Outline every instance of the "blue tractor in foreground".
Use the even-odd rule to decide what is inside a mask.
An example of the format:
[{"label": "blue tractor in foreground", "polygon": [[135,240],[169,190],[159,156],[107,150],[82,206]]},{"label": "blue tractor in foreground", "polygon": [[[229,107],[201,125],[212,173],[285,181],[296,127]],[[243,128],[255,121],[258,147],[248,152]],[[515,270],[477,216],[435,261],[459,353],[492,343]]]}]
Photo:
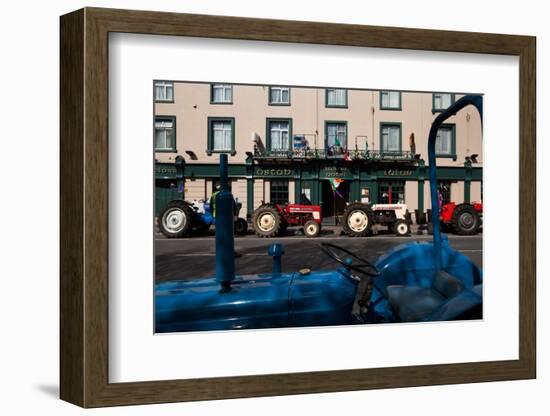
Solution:
[{"label": "blue tractor in foreground", "polygon": [[388,251],[373,263],[342,247],[328,243],[320,244],[320,250],[339,265],[338,269],[319,271],[303,270],[283,274],[281,265],[284,248],[281,244],[272,244],[268,254],[273,257],[272,273],[241,276],[235,276],[233,221],[233,198],[227,187],[227,156],[221,155],[221,190],[216,199],[218,214],[216,228],[216,273],[215,277],[188,281],[174,281],[159,283],[155,285],[155,332],[170,332],[315,326],[399,322],[441,321],[482,318],[482,271],[469,259],[449,246],[447,238],[440,233],[435,151],[435,141],[439,126],[449,117],[468,105],[474,105],[482,115],[482,96],[468,95],[458,100],[434,120],[430,130],[428,143],[430,184],[433,218],[433,241],[402,244]]}]

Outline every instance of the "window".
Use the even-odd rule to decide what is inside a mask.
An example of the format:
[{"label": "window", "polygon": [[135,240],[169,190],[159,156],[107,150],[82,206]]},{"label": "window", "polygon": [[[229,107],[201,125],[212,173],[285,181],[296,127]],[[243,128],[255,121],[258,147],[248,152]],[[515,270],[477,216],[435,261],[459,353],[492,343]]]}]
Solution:
[{"label": "window", "polygon": [[433,111],[441,111],[447,109],[450,105],[454,103],[455,99],[455,98],[454,94],[446,93],[433,93]]},{"label": "window", "polygon": [[212,84],[211,89],[211,103],[220,104],[231,104],[233,99],[232,94],[232,85],[224,84]]},{"label": "window", "polygon": [[439,181],[438,184],[438,192],[440,196],[441,194],[442,204],[447,204],[451,202],[451,182],[449,181]]},{"label": "window", "polygon": [[290,136],[291,138],[291,119],[268,119],[267,122],[268,130],[267,145],[270,150],[289,150],[291,147]]},{"label": "window", "polygon": [[401,110],[401,92],[397,91],[380,91],[380,109],[385,110]]},{"label": "window", "polygon": [[289,185],[288,180],[271,180],[270,185],[270,202],[273,204],[279,204],[283,205],[289,203],[289,197],[288,199],[289,193]]},{"label": "window", "polygon": [[378,203],[383,204],[388,204],[405,203],[405,181],[387,181],[385,182],[380,182],[378,189]]},{"label": "window", "polygon": [[290,105],[290,87],[269,87],[269,105]]},{"label": "window", "polygon": [[156,102],[174,102],[174,87],[172,82],[162,81],[154,81],[155,99]]},{"label": "window", "polygon": [[326,122],[326,148],[329,149],[334,148],[338,148],[347,149],[347,122]]},{"label": "window", "polygon": [[456,151],[455,146],[455,125],[442,125],[439,129],[437,133],[435,146],[435,150],[436,156],[441,157],[456,157],[455,155]]},{"label": "window", "polygon": [[401,142],[401,125],[399,124],[382,123],[380,128],[381,140],[381,149],[383,153],[388,153],[401,152],[402,147]]},{"label": "window", "polygon": [[213,152],[222,153],[228,153],[235,154],[235,125],[234,118],[224,118],[210,117],[208,120],[208,143],[207,154],[212,154]]},{"label": "window", "polygon": [[347,89],[326,89],[326,107],[347,107]]},{"label": "window", "polygon": [[176,152],[175,135],[175,117],[169,116],[163,117],[155,117],[155,151]]}]

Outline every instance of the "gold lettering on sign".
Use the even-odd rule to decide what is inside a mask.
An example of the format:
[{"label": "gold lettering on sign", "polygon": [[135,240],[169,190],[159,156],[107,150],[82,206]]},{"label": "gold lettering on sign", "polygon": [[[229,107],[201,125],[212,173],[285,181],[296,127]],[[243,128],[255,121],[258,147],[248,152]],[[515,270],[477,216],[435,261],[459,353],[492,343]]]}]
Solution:
[{"label": "gold lettering on sign", "polygon": [[331,167],[325,167],[324,170],[324,176],[330,178],[335,177],[335,178],[339,177],[343,177],[350,176],[351,174],[349,170],[350,169],[345,168]]},{"label": "gold lettering on sign", "polygon": [[256,169],[256,175],[259,176],[291,176],[292,172],[292,170],[290,169],[278,168],[267,169],[260,168]]},{"label": "gold lettering on sign", "polygon": [[388,169],[387,169],[384,172],[384,176],[412,176],[414,171],[410,170]]}]

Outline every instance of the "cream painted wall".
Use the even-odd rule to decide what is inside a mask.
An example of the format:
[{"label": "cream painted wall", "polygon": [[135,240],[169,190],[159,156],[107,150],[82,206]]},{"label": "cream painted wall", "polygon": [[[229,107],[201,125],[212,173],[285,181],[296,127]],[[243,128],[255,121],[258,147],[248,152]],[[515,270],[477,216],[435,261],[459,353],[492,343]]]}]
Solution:
[{"label": "cream painted wall", "polygon": [[[244,163],[247,151],[253,151],[252,134],[257,133],[266,145],[266,118],[292,118],[292,134],[306,134],[310,147],[324,149],[325,121],[346,121],[348,129],[348,149],[364,149],[367,140],[369,149],[380,150],[380,122],[400,122],[402,126],[402,150],[410,150],[409,135],[415,134],[416,152],[427,160],[427,138],[430,126],[437,114],[432,114],[432,93],[402,92],[402,110],[380,110],[380,92],[365,90],[348,90],[348,108],[325,108],[325,88],[291,88],[291,106],[274,106],[268,104],[268,86],[233,85],[233,104],[210,104],[210,84],[178,82],[174,84],[175,103],[156,103],[155,114],[176,116],[177,151],[173,153],[157,153],[156,158],[162,162],[172,162],[178,154],[184,156],[187,163],[218,163],[220,157],[216,154],[207,156],[208,117],[235,117],[235,155],[229,157],[230,163]],[[482,158],[480,117],[475,110],[470,109],[448,119],[448,123],[456,124],[456,139],[457,160],[438,158],[438,166],[463,166],[465,156],[476,153],[481,164]],[[193,152],[193,158],[188,155],[187,151]]]},{"label": "cream painted wall", "polygon": [[407,181],[405,184],[405,201],[410,211],[414,210],[418,205],[418,181]]},{"label": "cream painted wall", "polygon": [[482,186],[481,182],[471,182],[471,188],[470,193],[471,191],[470,198],[471,202],[481,201],[482,199],[481,194],[481,190]]},{"label": "cream painted wall", "polygon": [[262,179],[256,179],[255,178],[253,187],[254,191],[254,208],[255,208],[262,204],[262,200],[264,200],[264,180]]},{"label": "cream painted wall", "polygon": [[187,201],[198,200],[203,199],[207,199],[205,181],[204,179],[196,179],[192,180],[187,180],[185,183],[185,196]]}]

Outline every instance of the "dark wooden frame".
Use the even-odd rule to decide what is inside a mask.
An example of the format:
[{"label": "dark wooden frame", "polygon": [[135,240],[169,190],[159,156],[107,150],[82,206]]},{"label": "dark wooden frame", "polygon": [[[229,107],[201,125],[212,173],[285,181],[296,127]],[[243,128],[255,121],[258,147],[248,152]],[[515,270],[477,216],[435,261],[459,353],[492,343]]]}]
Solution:
[{"label": "dark wooden frame", "polygon": [[[60,343],[60,395],[62,399],[84,407],[153,403],[356,390],[536,378],[535,288],[536,216],[536,162],[535,144],[536,100],[536,38],[525,36],[444,31],[199,15],[90,8],[84,8],[61,17],[60,61],[61,73],[60,109],[61,151]],[[108,383],[108,36],[109,32],[117,32],[355,46],[510,55],[519,56],[520,74],[520,144],[520,204],[519,297],[519,360],[347,370],[127,383]]]}]

